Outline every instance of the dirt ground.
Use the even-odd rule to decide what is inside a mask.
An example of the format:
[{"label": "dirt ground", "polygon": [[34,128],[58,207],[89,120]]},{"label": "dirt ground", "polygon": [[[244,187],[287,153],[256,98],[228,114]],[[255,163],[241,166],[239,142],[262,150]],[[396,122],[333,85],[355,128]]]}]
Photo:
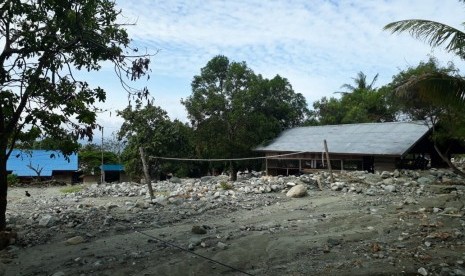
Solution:
[{"label": "dirt ground", "polygon": [[[432,189],[428,192],[408,196],[400,192],[374,195],[333,191],[329,189],[309,191],[307,196],[300,198],[289,198],[283,193],[271,193],[255,194],[237,204],[226,203],[197,212],[158,205],[147,205],[138,197],[63,198],[62,187],[12,188],[9,193],[10,224],[18,230],[19,237],[15,244],[0,252],[1,261],[0,270],[4,275],[248,275],[465,275],[465,218],[463,214],[464,190],[459,186],[450,189]],[[55,212],[59,219],[49,226],[37,227],[30,221],[36,221],[46,212]],[[204,234],[195,234],[192,226],[206,230]],[[33,196],[25,197],[25,189]]]}]

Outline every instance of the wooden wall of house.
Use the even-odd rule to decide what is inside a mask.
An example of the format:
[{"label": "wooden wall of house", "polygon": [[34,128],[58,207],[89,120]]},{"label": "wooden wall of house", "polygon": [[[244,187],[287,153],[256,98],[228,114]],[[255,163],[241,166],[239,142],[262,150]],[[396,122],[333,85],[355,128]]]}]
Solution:
[{"label": "wooden wall of house", "polygon": [[84,175],[82,178],[84,184],[91,184],[100,183],[101,179],[101,176],[99,175]]},{"label": "wooden wall of house", "polygon": [[374,170],[377,171],[394,171],[396,168],[396,159],[395,157],[383,156],[375,156],[374,159]]},{"label": "wooden wall of house", "polygon": [[73,172],[62,172],[64,173],[59,173],[55,174],[55,173],[53,174],[52,179],[55,181],[64,183],[68,184],[72,184],[73,182]]},{"label": "wooden wall of house", "polygon": [[[271,175],[283,175],[305,173],[320,170],[327,169],[327,163],[326,158],[320,153],[312,153],[296,154],[279,157],[272,157],[277,155],[281,155],[284,153],[272,153],[270,152],[265,155],[269,157],[266,162],[267,173]],[[331,164],[334,171],[347,170],[363,170],[363,156],[355,155],[342,155],[330,154]]]}]

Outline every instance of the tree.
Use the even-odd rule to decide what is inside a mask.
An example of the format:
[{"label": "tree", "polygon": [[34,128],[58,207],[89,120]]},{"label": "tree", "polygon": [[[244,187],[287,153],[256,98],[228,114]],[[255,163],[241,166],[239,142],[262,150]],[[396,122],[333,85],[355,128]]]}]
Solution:
[{"label": "tree", "polygon": [[[465,60],[465,33],[455,28],[442,23],[428,20],[412,19],[389,23],[383,28],[394,33],[408,32],[414,37],[418,39],[423,40],[433,47],[445,46],[446,51],[454,53]],[[457,103],[465,108],[465,85],[463,79],[455,76],[448,76],[447,74],[435,73],[436,74],[424,75],[410,82],[406,82],[404,87],[422,85],[427,88],[420,91],[423,95],[431,98],[434,100],[443,100],[446,96],[448,103]]]},{"label": "tree", "polygon": [[339,99],[332,97],[330,98],[324,97],[320,100],[313,103],[312,120],[307,124],[322,124],[320,125],[335,124],[362,123],[375,122],[383,122],[395,120],[395,112],[389,103],[389,95],[386,91],[377,89],[373,87],[378,75],[375,76],[370,84],[367,83],[366,76],[363,72],[359,72],[356,78],[353,78],[355,82],[356,86],[348,84],[342,85],[342,88],[346,88],[349,92],[335,92],[343,94]]},{"label": "tree", "polygon": [[102,146],[90,143],[83,146],[79,151],[79,169],[86,174],[100,173],[100,167],[102,164],[102,156],[103,158],[103,164],[113,164],[118,163],[118,156],[114,153],[107,150],[102,151]]},{"label": "tree", "polygon": [[122,111],[118,111],[118,115],[122,117],[124,121],[118,134],[118,138],[124,141],[125,147],[122,154],[122,158],[125,164],[125,168],[128,173],[134,177],[140,177],[142,174],[142,165],[138,148],[143,147],[145,154],[148,158],[148,166],[151,177],[159,178],[161,170],[175,170],[171,172],[181,170],[185,171],[189,169],[178,163],[176,167],[169,162],[164,162],[160,164],[159,160],[149,157],[189,157],[192,152],[189,137],[189,127],[177,120],[171,121],[166,112],[159,107],[150,103],[145,106],[137,105],[135,107],[129,106]]},{"label": "tree", "polygon": [[[123,25],[116,22],[121,12],[115,9],[115,2],[108,0],[94,0],[88,1],[80,0],[60,1],[38,0],[23,1],[19,0],[5,0],[0,3],[0,88],[0,231],[6,228],[5,214],[7,205],[7,183],[6,162],[16,142],[33,141],[45,134],[68,145],[75,145],[62,148],[64,154],[69,154],[77,150],[77,140],[84,138],[92,139],[93,131],[98,127],[96,120],[97,104],[106,100],[106,92],[100,87],[93,88],[85,81],[76,80],[75,76],[77,71],[98,71],[102,66],[102,62],[108,62],[113,64],[120,79],[126,76],[132,81],[144,75],[148,71],[149,60],[146,55],[131,56],[132,50],[129,46],[130,41]],[[141,91],[129,91],[130,95],[145,97],[149,92],[145,89]]]},{"label": "tree", "polygon": [[[459,122],[465,106],[465,79],[457,74],[450,74],[442,72],[434,72],[432,73],[426,73],[409,79],[397,87],[398,94],[404,96],[417,98],[427,106],[436,110],[440,110],[439,114],[434,115],[432,124],[433,138],[438,137],[436,125],[438,118],[443,128],[448,129],[457,133],[457,130],[462,130],[461,139],[465,136],[465,132],[453,123]],[[465,60],[465,33],[457,29],[442,23],[428,20],[410,19],[390,23],[383,28],[395,33],[409,32],[413,37],[423,40],[433,47],[445,46],[446,51],[454,53]],[[438,153],[443,159],[455,172],[465,176],[465,174],[453,165],[447,157],[439,148],[436,139],[434,139],[436,149]],[[447,121],[447,119],[453,119],[453,121]]]},{"label": "tree", "polygon": [[377,79],[379,75],[380,74],[376,74],[374,78],[372,80],[370,84],[369,85],[367,81],[367,77],[361,70],[357,75],[357,77],[353,78],[355,85],[356,86],[354,86],[350,84],[344,84],[340,87],[348,90],[345,92],[335,92],[345,94],[352,93],[356,91],[366,90],[370,91],[375,90],[373,86]]},{"label": "tree", "polygon": [[105,151],[111,152],[115,154],[117,157],[117,163],[121,163],[121,155],[124,149],[124,144],[118,137],[118,136],[117,132],[112,132],[111,137],[112,138],[106,138],[103,143],[103,147]]},{"label": "tree", "polygon": [[[447,67],[441,67],[435,58],[431,58],[426,62],[420,62],[418,66],[408,68],[394,76],[392,81],[387,87],[392,93],[399,111],[399,117],[405,120],[422,120],[432,129],[432,141],[437,153],[442,159],[446,163],[458,174],[463,173],[451,163],[448,156],[450,151],[462,140],[465,134],[465,117],[460,105],[445,96],[441,98],[430,91],[425,92],[435,86],[437,81],[433,76],[451,78],[461,78],[458,74],[458,69],[450,62]],[[454,89],[450,88],[445,91]],[[426,82],[423,78],[427,78]],[[441,92],[438,88],[437,92]]]},{"label": "tree", "polygon": [[[270,80],[264,78],[260,75],[256,75],[244,62],[230,62],[226,56],[216,56],[209,61],[206,66],[201,69],[200,75],[194,76],[192,83],[192,95],[182,101],[188,113],[189,118],[194,129],[194,142],[198,156],[204,158],[225,158],[229,159],[241,157],[250,156],[252,149],[262,143],[273,138],[284,129],[302,124],[308,114],[307,105],[304,97],[300,93],[295,93],[287,79],[277,76]],[[237,167],[233,161],[229,163],[231,179],[235,180]]]}]

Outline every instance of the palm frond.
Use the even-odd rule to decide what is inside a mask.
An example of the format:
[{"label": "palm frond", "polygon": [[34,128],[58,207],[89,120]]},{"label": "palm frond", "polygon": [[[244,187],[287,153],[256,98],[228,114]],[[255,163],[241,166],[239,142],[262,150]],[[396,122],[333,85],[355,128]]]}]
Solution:
[{"label": "palm frond", "polygon": [[377,73],[370,84],[367,88],[370,90],[374,87],[373,86],[377,80],[379,76],[379,73]]},{"label": "palm frond", "polygon": [[412,77],[398,87],[396,90],[397,95],[403,97],[404,99],[419,98],[428,102],[443,106],[451,106],[462,109],[465,109],[465,78],[458,76],[453,76],[443,73],[428,73],[418,76]]},{"label": "palm frond", "polygon": [[447,51],[455,53],[463,59],[465,59],[465,33],[455,28],[435,21],[415,19],[405,20],[390,23],[384,27],[384,30],[392,31],[390,33],[398,33],[407,32],[415,38],[425,41],[432,47],[444,46]]}]

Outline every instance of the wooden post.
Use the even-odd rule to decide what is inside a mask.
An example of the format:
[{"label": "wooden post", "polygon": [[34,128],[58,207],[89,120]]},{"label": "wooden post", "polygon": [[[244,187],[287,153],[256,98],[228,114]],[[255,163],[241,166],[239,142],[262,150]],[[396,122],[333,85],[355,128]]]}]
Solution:
[{"label": "wooden post", "polygon": [[334,180],[332,170],[329,154],[328,149],[327,142],[328,141],[324,140],[324,144],[326,157],[329,171],[330,175],[331,184],[332,182],[333,184]]},{"label": "wooden post", "polygon": [[139,147],[140,154],[142,162],[145,179],[147,183],[148,188],[151,199],[155,198],[154,197],[154,194],[151,183],[148,166],[147,167],[146,161],[145,154],[142,147]]},{"label": "wooden post", "polygon": [[268,176],[269,175],[268,170],[268,158],[265,158],[265,164],[266,176]]}]

